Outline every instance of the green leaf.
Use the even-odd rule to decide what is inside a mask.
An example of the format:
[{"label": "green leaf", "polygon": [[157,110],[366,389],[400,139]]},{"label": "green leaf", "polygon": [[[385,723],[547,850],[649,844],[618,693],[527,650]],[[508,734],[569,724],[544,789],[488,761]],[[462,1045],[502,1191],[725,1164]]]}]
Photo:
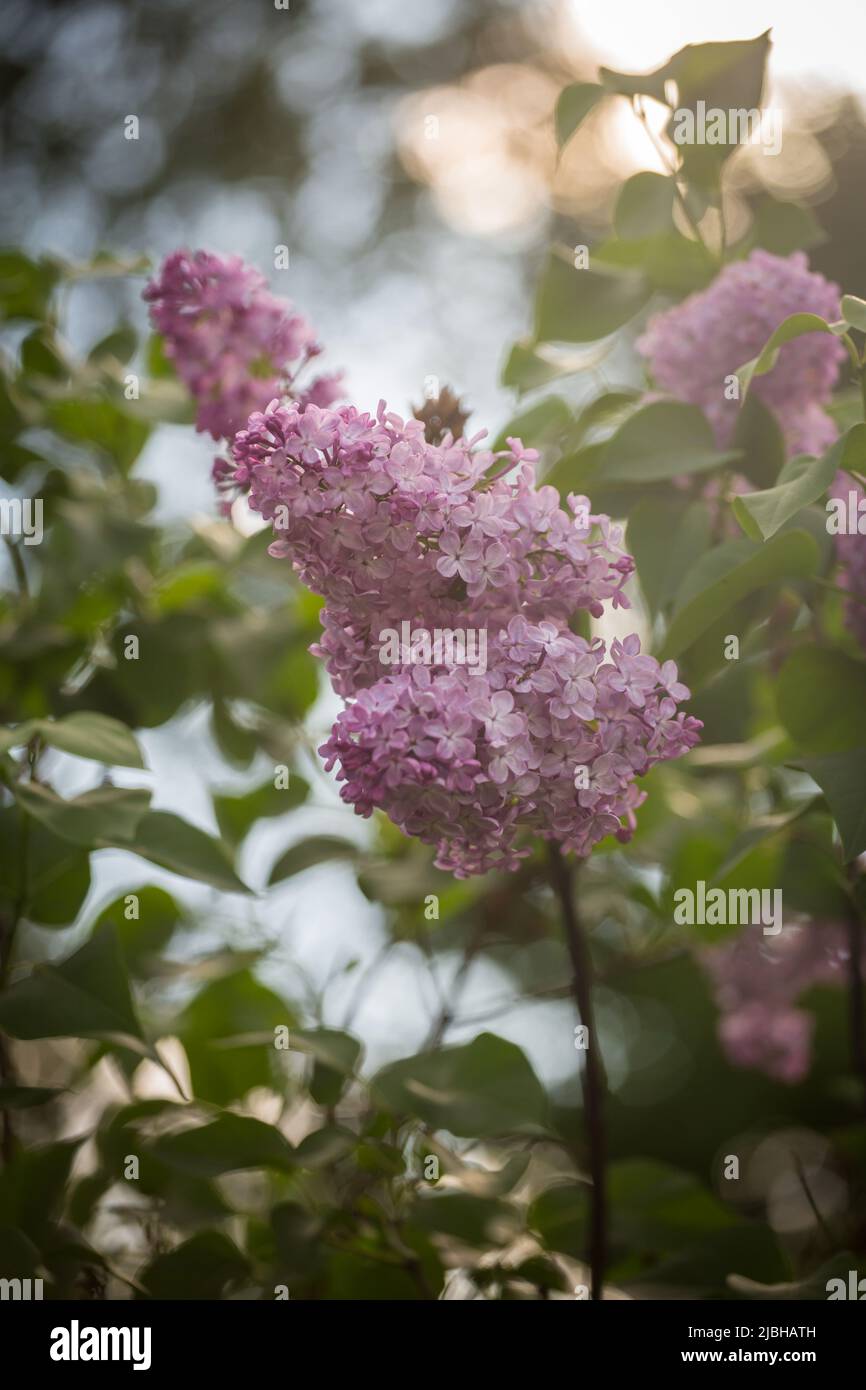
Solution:
[{"label": "green leaf", "polygon": [[168,1252],[158,1255],[139,1275],[139,1280],[152,1298],[163,1300],[220,1300],[225,1297],[227,1288],[247,1278],[250,1268],[248,1260],[227,1236],[215,1229],[197,1233]]},{"label": "green leaf", "polygon": [[104,337],[95,344],[88,355],[88,362],[99,364],[112,360],[121,365],[127,364],[134,354],[137,346],[137,336],[135,331],[130,325],[124,325]]},{"label": "green leaf", "polygon": [[0,727],[0,756],[14,749],[24,747],[37,731],[39,722],[35,720],[29,720],[14,726]]},{"label": "green leaf", "polygon": [[49,788],[33,781],[15,784],[14,792],[19,805],[54,834],[74,844],[89,847],[106,847],[134,835],[148,808],[151,794],[147,790],[101,786],[70,800],[64,800]]},{"label": "green leaf", "polygon": [[[627,547],[635,560],[641,587],[651,612],[655,613],[672,603],[686,575],[697,563],[711,544],[712,520],[710,510],[705,502],[653,497],[645,497],[631,512],[627,528]],[[679,543],[671,546],[671,537],[675,533]]]},{"label": "green leaf", "polygon": [[680,149],[682,173],[691,186],[717,193],[722,166],[727,158],[738,148],[737,142],[714,145],[696,142],[680,144],[676,141],[677,119],[684,110],[697,111],[698,103],[703,101],[705,110],[720,109],[726,112],[760,110],[765,69],[770,43],[769,31],[751,40],[687,45],[672,57],[665,66],[666,74],[677,83],[677,109],[670,121],[668,132]]},{"label": "green leaf", "polygon": [[613,93],[626,96],[647,95],[662,103],[666,103],[665,84],[668,75],[667,64],[662,67],[647,74],[624,73],[602,66],[599,73],[604,88]]},{"label": "green leaf", "polygon": [[732,446],[742,451],[736,470],[742,473],[759,488],[771,487],[775,484],[786,461],[786,448],[783,435],[776,417],[755,394],[750,392],[737,415]]},{"label": "green leaf", "polygon": [[103,928],[70,957],[58,965],[38,965],[27,978],[12,985],[0,999],[0,1025],[13,1037],[24,1039],[55,1037],[75,1037],[103,1039],[142,1053],[148,1052],[142,1029],[135,1012],[117,937],[111,928]]},{"label": "green leaf", "polygon": [[797,1281],[788,1281],[766,1284],[736,1273],[729,1274],[728,1282],[729,1288],[739,1299],[765,1301],[826,1301],[828,1297],[828,1284],[831,1279],[840,1279],[847,1294],[850,1271],[859,1268],[856,1254],[843,1252],[834,1256],[805,1278]]},{"label": "green leaf", "polygon": [[233,845],[239,845],[257,820],[276,817],[295,809],[305,801],[310,791],[309,783],[298,774],[291,772],[287,788],[277,788],[271,780],[240,796],[214,796],[213,804],[221,834],[226,841]]},{"label": "green leaf", "polygon": [[866,850],[866,801],[862,792],[866,784],[866,748],[862,747],[820,757],[815,757],[798,760],[793,765],[803,769],[821,788],[840,834],[846,863],[851,862]]},{"label": "green leaf", "polygon": [[318,1217],[296,1202],[282,1202],[274,1206],[270,1214],[270,1224],[273,1237],[276,1268],[282,1279],[304,1283],[319,1275],[324,1259],[324,1250],[321,1238],[322,1222]]},{"label": "green leaf", "polygon": [[760,546],[746,540],[728,542],[707,553],[690,573],[684,585],[663,646],[663,658],[675,657],[687,648],[719,618],[735,604],[757,590],[787,580],[807,577],[814,573],[818,559],[818,550],[814,540],[805,531],[787,531]]},{"label": "green leaf", "polygon": [[112,401],[106,398],[65,398],[52,403],[48,411],[47,422],[53,430],[64,438],[81,445],[94,445],[110,457],[123,472],[127,471],[140,453],[150,434],[150,426],[142,419],[123,411]]},{"label": "green leaf", "polygon": [[675,230],[631,239],[612,238],[593,251],[593,263],[643,274],[651,288],[678,298],[704,287],[713,279],[718,267],[710,252],[699,242],[690,240]]},{"label": "green leaf", "polygon": [[138,822],[129,834],[116,834],[109,840],[104,842],[137,854],[160,867],[227,892],[250,893],[250,889],[235,873],[229,854],[223,845],[200,829],[171,813],[160,811],[148,811]]},{"label": "green leaf", "polygon": [[155,1157],[169,1166],[197,1176],[211,1177],[246,1169],[263,1168],[286,1172],[294,1169],[294,1153],[288,1142],[276,1128],[251,1117],[225,1112],[207,1124],[186,1129],[159,1139],[152,1146]]},{"label": "green leaf", "polygon": [[[95,925],[109,924],[116,930],[123,955],[130,972],[135,975],[147,974],[149,963],[164,950],[182,919],[181,912],[173,898],[162,889],[154,886],[144,886],[123,894],[102,910]],[[129,896],[135,896],[135,904],[128,902]],[[137,912],[137,916],[129,916],[130,911]]]},{"label": "green leaf", "polygon": [[630,271],[619,271],[602,264],[596,269],[575,269],[572,257],[553,251],[539,281],[536,304],[535,339],[550,342],[588,342],[607,336],[626,323],[644,306],[651,292],[643,275]]},{"label": "green leaf", "polygon": [[841,309],[844,320],[856,329],[866,332],[866,301],[851,295],[843,295],[841,303]]},{"label": "green leaf", "polygon": [[65,1088],[57,1088],[0,1084],[0,1110],[11,1109],[31,1109],[48,1103],[67,1093]]},{"label": "green leaf", "polygon": [[510,437],[517,437],[528,447],[536,447],[560,439],[573,424],[572,410],[562,397],[554,395],[544,398],[510,420],[499,433],[492,446],[495,451],[507,447],[506,441]]},{"label": "green leaf", "polygon": [[546,1122],[547,1098],[523,1052],[515,1045],[490,1033],[482,1033],[470,1043],[396,1061],[379,1072],[371,1083],[373,1092],[395,1113],[413,1115],[433,1127],[447,1129],[457,1136],[491,1137],[529,1126],[540,1127]]},{"label": "green leaf", "polygon": [[673,178],[649,171],[644,171],[634,175],[625,182],[618,197],[614,213],[614,227],[618,236],[625,240],[634,240],[673,230],[673,214],[676,186]]},{"label": "green leaf", "polygon": [[269,886],[293,876],[298,873],[322,863],[337,860],[357,860],[360,853],[356,844],[342,838],[328,835],[320,835],[306,838],[290,848],[281,856],[272,869],[269,879]]},{"label": "green leaf", "polygon": [[605,392],[592,400],[579,412],[570,440],[572,447],[585,439],[594,430],[617,426],[633,410],[640,399],[640,394],[629,387]]},{"label": "green leaf", "polygon": [[20,354],[22,372],[28,376],[43,377],[56,382],[66,380],[69,373],[55,336],[51,330],[44,328],[39,328],[27,335],[21,343]]},{"label": "green leaf", "polygon": [[317,1104],[327,1107],[335,1105],[342,1094],[348,1081],[354,1076],[362,1046],[357,1039],[340,1030],[322,1028],[315,1030],[293,1030],[291,1036],[292,1048],[309,1053],[315,1060],[310,1086],[310,1094]]},{"label": "green leaf", "polygon": [[286,1027],[293,1031],[295,1012],[276,994],[258,981],[246,968],[208,983],[187,1006],[176,1026],[188,1058],[194,1094],[199,1098],[224,1106],[241,1099],[253,1088],[275,1085],[275,1060],[287,1054],[275,1052],[275,1028]]},{"label": "green leaf", "polygon": [[58,267],[46,261],[36,262],[18,251],[0,252],[0,320],[25,319],[42,320],[46,315],[50,298],[59,277]]},{"label": "green leaf", "polygon": [[812,209],[798,204],[779,201],[765,194],[758,202],[754,212],[754,221],[747,240],[750,245],[760,247],[780,256],[788,256],[797,250],[808,250],[824,242],[826,237]]},{"label": "green leaf", "polygon": [[358,1137],[353,1131],[337,1125],[327,1125],[308,1134],[296,1148],[295,1157],[297,1165],[306,1168],[330,1167],[345,1158],[354,1151],[358,1143]]},{"label": "green leaf", "polygon": [[557,142],[560,148],[564,146],[605,94],[605,88],[599,84],[590,82],[577,82],[565,87],[558,97],[555,109],[555,123]]},{"label": "green leaf", "polygon": [[[642,1159],[627,1159],[612,1164],[609,1171],[610,1229],[610,1255],[616,1281],[640,1287],[662,1286],[706,1292],[723,1290],[728,1273],[742,1259],[750,1269],[760,1268],[765,1277],[773,1277],[782,1266],[774,1236],[767,1228],[730,1211],[690,1173],[682,1172],[667,1163]],[[530,1206],[527,1219],[546,1247],[580,1259],[586,1258],[588,1237],[589,1185],[581,1183],[556,1184],[540,1194]]]},{"label": "green leaf", "polygon": [[50,1224],[62,1206],[72,1162],[81,1142],[77,1140],[18,1150],[0,1173],[0,1228],[17,1228],[40,1244]]},{"label": "green leaf", "polygon": [[[776,486],[770,489],[733,498],[733,510],[742,528],[750,538],[757,541],[770,539],[789,520],[823,494],[830,485],[838,470],[842,450],[841,441],[820,459],[804,455],[795,457],[784,466]],[[866,434],[866,424],[861,427]]]},{"label": "green leaf", "polygon": [[[26,918],[43,926],[66,926],[76,918],[90,886],[89,854],[85,849],[58,838],[37,822],[29,821],[17,807],[0,808],[0,911],[14,912],[20,900]],[[26,825],[26,841],[22,832]]]},{"label": "green leaf", "polygon": [[497,1247],[502,1244],[504,1235],[510,1228],[513,1236],[518,1233],[519,1218],[515,1208],[502,1200],[465,1193],[432,1193],[426,1196],[422,1194],[411,1209],[410,1220],[415,1227],[432,1235],[450,1236],[465,1244],[479,1248]]},{"label": "green leaf", "polygon": [[628,418],[606,444],[598,472],[603,483],[643,482],[649,483],[681,475],[708,471],[739,458],[738,451],[717,452],[709,424],[698,407],[675,402],[661,401],[643,407]]},{"label": "green leaf", "polygon": [[161,334],[153,334],[148,340],[145,352],[147,370],[150,377],[156,380],[177,380],[177,375],[172,360],[166,356],[164,348],[164,340]]},{"label": "green leaf", "polygon": [[794,823],[814,805],[814,801],[808,801],[792,811],[761,817],[736,837],[725,858],[712,875],[712,883],[721,884],[736,869],[755,847],[780,834]]},{"label": "green leaf", "polygon": [[580,363],[562,358],[558,359],[542,346],[537,347],[518,342],[513,345],[501,373],[501,384],[517,391],[518,395],[523,395],[544,386],[561,377],[574,374],[580,370]]},{"label": "green leaf", "polygon": [[119,720],[103,714],[92,712],[77,712],[58,720],[34,720],[36,730],[46,744],[64,752],[110,765],[143,768],[145,764],[136,740],[128,727]]},{"label": "green leaf", "polygon": [[789,316],[776,328],[758,355],[741,366],[736,372],[744,399],[754,376],[764,374],[772,370],[784,345],[802,336],[815,332],[840,336],[844,334],[845,324],[830,325],[824,318],[812,313],[801,312]]},{"label": "green leaf", "polygon": [[763,87],[765,65],[771,45],[769,29],[754,39],[719,42],[715,41],[683,46],[664,66],[664,70],[677,84],[679,106],[693,105],[700,99],[704,99],[708,108],[714,106],[726,109],[744,107],[748,109],[759,106]]},{"label": "green leaf", "polygon": [[837,752],[862,745],[864,737],[863,716],[866,705],[866,663],[854,659],[834,648],[809,645],[797,649],[790,655],[778,675],[776,686],[777,714],[784,728],[802,751],[818,754]]}]

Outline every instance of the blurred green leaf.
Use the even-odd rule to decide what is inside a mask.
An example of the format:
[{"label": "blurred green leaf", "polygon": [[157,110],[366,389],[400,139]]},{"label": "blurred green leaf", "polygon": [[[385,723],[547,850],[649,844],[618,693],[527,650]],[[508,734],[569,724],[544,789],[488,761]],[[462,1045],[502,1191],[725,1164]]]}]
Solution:
[{"label": "blurred green leaf", "polygon": [[64,800],[48,787],[32,781],[15,783],[15,796],[22,809],[60,838],[85,847],[105,846],[125,842],[135,835],[150,803],[150,791],[103,785],[72,799]]},{"label": "blurred green leaf", "polygon": [[123,894],[102,910],[95,925],[97,929],[103,924],[110,924],[115,929],[127,967],[133,975],[145,974],[148,962],[164,950],[182,919],[180,910],[172,897],[162,889],[154,886],[143,886]]},{"label": "blurred green leaf", "polygon": [[777,480],[786,461],[786,447],[780,426],[774,415],[755,394],[749,393],[738,412],[732,446],[742,451],[736,470],[742,473],[759,488],[770,488]]},{"label": "blurred green leaf", "polygon": [[[274,1030],[279,1027],[294,1029],[295,1011],[277,995],[263,985],[247,970],[241,970],[208,983],[187,1006],[175,1025],[188,1057],[194,1093],[198,1098],[222,1105],[241,1099],[253,1087],[274,1085],[277,1056]],[[245,1039],[250,1039],[245,1045],[231,1045]],[[267,1042],[262,1041],[261,1034],[270,1034]]]},{"label": "blurred green leaf", "polygon": [[794,765],[803,769],[821,787],[840,834],[846,863],[851,862],[866,850],[866,802],[864,802],[863,789],[866,784],[866,748],[861,747],[840,753],[797,760]]},{"label": "blurred green leaf", "polygon": [[754,221],[748,238],[749,244],[763,248],[778,256],[788,256],[797,250],[808,250],[824,242],[826,237],[812,209],[801,205],[777,200],[765,194],[758,202],[754,211]]},{"label": "blurred green leaf", "polygon": [[112,837],[109,842],[115,847],[126,849],[165,869],[210,885],[225,892],[250,893],[250,889],[235,873],[228,851],[219,841],[174,814],[161,811],[150,811],[142,817],[129,833]]},{"label": "blurred green leaf", "polygon": [[547,396],[510,420],[499,433],[492,446],[494,450],[506,449],[509,436],[519,438],[527,447],[538,447],[560,439],[574,422],[571,408],[561,396]]},{"label": "blurred green leaf", "polygon": [[815,541],[803,531],[789,531],[774,538],[761,546],[747,540],[727,542],[706,554],[690,572],[683,586],[662,650],[664,658],[675,657],[690,646],[709,626],[743,598],[768,585],[789,579],[809,577],[817,566],[818,552]]},{"label": "blurred green leaf", "polygon": [[618,271],[603,265],[596,269],[576,269],[571,258],[556,250],[549,258],[539,283],[536,304],[535,335],[537,340],[551,342],[588,342],[607,336],[629,321],[646,303],[651,290],[643,276],[632,271]]},{"label": "blurred green leaf", "polygon": [[861,331],[866,332],[866,300],[850,295],[843,295],[841,302],[842,315],[845,321]]},{"label": "blurred green leaf", "polygon": [[145,766],[141,752],[134,736],[124,723],[104,714],[83,711],[68,715],[58,720],[34,720],[35,729],[46,744],[64,752],[110,765],[141,768]]},{"label": "blurred green leaf", "polygon": [[19,904],[28,919],[47,927],[63,927],[75,920],[90,887],[90,865],[88,851],[57,837],[42,825],[25,818],[18,807],[0,808],[0,910],[14,915]]},{"label": "blurred green leaf", "polygon": [[831,325],[817,314],[802,312],[788,316],[774,331],[758,355],[741,366],[736,372],[744,398],[754,376],[764,374],[774,369],[784,345],[800,337],[815,332],[841,336],[846,328],[844,324]]},{"label": "blurred green leaf", "polygon": [[673,230],[673,214],[676,186],[673,178],[649,171],[644,171],[634,175],[625,182],[619,194],[614,212],[614,227],[618,236],[625,240],[638,239]]},{"label": "blurred green leaf", "polygon": [[512,347],[502,370],[501,379],[503,385],[515,389],[519,395],[538,389],[561,377],[575,373],[578,369],[576,363],[556,360],[551,356],[547,356],[544,349],[521,343],[515,343]]},{"label": "blurred green leaf", "polygon": [[866,463],[866,424],[860,423],[833,445],[823,457],[798,456],[790,460],[781,471],[776,486],[768,490],[735,497],[733,501],[734,512],[747,535],[756,540],[768,539],[799,512],[824,494],[840,468],[861,467]]},{"label": "blurred green leaf", "polygon": [[277,861],[271,871],[268,885],[273,885],[309,868],[325,862],[337,860],[356,860],[360,853],[357,846],[350,841],[330,835],[320,835],[306,838],[288,849]]},{"label": "blurred green leaf", "polygon": [[0,1109],[30,1109],[46,1104],[65,1094],[65,1088],[60,1088],[29,1086],[22,1086],[11,1084],[0,1084]]},{"label": "blurred green leaf", "polygon": [[310,1094],[317,1104],[328,1107],[337,1103],[347,1083],[354,1075],[361,1049],[359,1041],[347,1033],[335,1029],[321,1028],[314,1030],[293,1030],[291,1037],[292,1047],[310,1054],[315,1060],[310,1086]]},{"label": "blurred green leaf", "polygon": [[421,1196],[412,1209],[411,1220],[414,1225],[432,1235],[452,1236],[465,1244],[481,1248],[502,1245],[517,1234],[520,1222],[516,1209],[504,1201],[463,1193],[432,1193],[428,1196]]},{"label": "blurred green leaf", "polygon": [[76,952],[58,965],[39,965],[24,979],[13,984],[0,998],[0,1024],[12,1037],[28,1039],[66,1036],[103,1039],[138,1052],[148,1052],[141,1026],[136,1015],[116,934],[107,927],[97,932]]},{"label": "blurred green leaf", "polygon": [[866,707],[866,663],[853,659],[837,649],[809,645],[796,649],[787,659],[778,675],[775,693],[779,720],[801,750],[811,753],[828,753],[861,746],[864,738],[863,712]]},{"label": "blurred green leaf", "polygon": [[[711,545],[712,516],[704,501],[691,502],[686,499],[646,497],[630,513],[627,530],[627,547],[635,560],[641,587],[651,612],[656,613],[673,601],[685,576]],[[671,533],[678,535],[679,543],[674,547],[670,542]]]},{"label": "blurred green leaf", "polygon": [[0,1228],[13,1227],[40,1244],[48,1226],[62,1206],[71,1165],[81,1140],[71,1141],[18,1150],[0,1173]]},{"label": "blurred green leaf", "polygon": [[88,356],[88,361],[99,364],[109,360],[113,360],[121,365],[127,364],[134,354],[137,346],[137,335],[134,329],[129,325],[123,325],[102,338],[93,347]]},{"label": "blurred green leaf", "polygon": [[12,250],[0,252],[0,319],[6,320],[23,319],[41,320],[46,316],[50,296],[59,277],[58,267],[47,261],[35,261],[22,253]]},{"label": "blurred green leaf", "polygon": [[323,1266],[322,1223],[318,1217],[296,1202],[281,1202],[274,1206],[270,1215],[270,1223],[274,1242],[276,1267],[279,1274],[286,1280],[304,1283],[318,1276]]},{"label": "blurred green leaf", "polygon": [[605,89],[600,84],[589,82],[577,82],[566,86],[561,92],[557,100],[555,111],[555,124],[557,141],[560,148],[564,146],[605,94]]},{"label": "blurred green leaf", "polygon": [[65,399],[54,401],[48,411],[48,423],[53,430],[64,438],[81,445],[95,445],[112,459],[122,472],[126,472],[138,457],[150,433],[150,427],[145,421],[122,410],[109,398],[91,398]]},{"label": "blurred green leaf", "polygon": [[278,1129],[254,1118],[225,1112],[207,1124],[188,1128],[157,1140],[152,1147],[157,1158],[165,1164],[191,1174],[209,1177],[240,1170],[258,1168],[291,1171],[294,1166],[294,1151]]},{"label": "blurred green leaf", "polygon": [[600,477],[607,483],[638,482],[649,483],[691,473],[706,472],[738,459],[738,451],[717,451],[711,429],[704,415],[697,407],[676,402],[660,401],[648,405],[637,411],[621,425],[606,445],[599,464]]},{"label": "blurred green leaf", "polygon": [[273,779],[240,796],[217,795],[212,799],[221,835],[231,845],[239,845],[258,819],[277,817],[297,808],[307,799],[310,790],[309,783],[297,773],[291,771],[288,788],[275,787]]},{"label": "blurred green leaf", "polygon": [[222,1232],[211,1230],[197,1233],[171,1250],[156,1257],[139,1273],[138,1278],[152,1298],[164,1300],[219,1300],[225,1297],[227,1288],[245,1279],[249,1272],[249,1263],[235,1244]]},{"label": "blurred green leaf", "polygon": [[525,1128],[544,1126],[547,1110],[546,1096],[523,1052],[515,1045],[490,1033],[482,1033],[470,1043],[396,1061],[377,1073],[370,1087],[393,1112],[416,1116],[433,1127],[446,1129],[455,1134],[486,1137]]}]

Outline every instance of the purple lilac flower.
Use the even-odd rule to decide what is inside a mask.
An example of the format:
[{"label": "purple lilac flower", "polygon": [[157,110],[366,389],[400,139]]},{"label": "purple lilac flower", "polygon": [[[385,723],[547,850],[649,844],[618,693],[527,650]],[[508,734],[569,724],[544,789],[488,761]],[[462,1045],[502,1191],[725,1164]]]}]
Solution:
[{"label": "purple lilac flower", "polygon": [[[840,288],[808,268],[808,260],[802,251],[783,258],[758,248],[745,259],[726,265],[709,287],[652,318],[637,345],[657,386],[679,400],[701,406],[712,424],[719,447],[730,445],[740,403],[724,398],[725,379],[758,354],[779,324],[792,313],[811,312],[832,321],[840,316]],[[829,401],[846,349],[834,336],[813,332],[783,346],[773,370],[754,379],[750,389],[773,411],[782,429],[790,453],[821,453],[836,439],[836,426],[822,408]]]}]

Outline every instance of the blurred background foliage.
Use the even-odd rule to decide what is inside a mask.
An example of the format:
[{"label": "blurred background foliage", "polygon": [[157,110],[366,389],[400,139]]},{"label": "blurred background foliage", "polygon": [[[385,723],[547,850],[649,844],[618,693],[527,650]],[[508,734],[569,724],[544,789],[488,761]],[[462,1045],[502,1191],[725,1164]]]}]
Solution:
[{"label": "blurred background foliage", "polygon": [[[551,480],[625,519],[639,569],[638,624],[660,650],[673,638],[706,736],[688,761],[653,770],[633,842],[605,844],[580,871],[578,900],[594,946],[600,1038],[608,1082],[612,1296],[733,1298],[785,1280],[793,1297],[822,1297],[829,1273],[853,1267],[866,1242],[862,1099],[851,1065],[845,997],[837,987],[813,989],[814,1061],[807,1079],[789,1086],[725,1060],[702,950],[731,929],[674,927],[671,894],[684,883],[777,887],[802,923],[846,920],[853,900],[822,787],[789,765],[806,757],[862,758],[863,662],[842,628],[840,598],[816,583],[832,566],[820,506],[802,509],[762,551],[761,574],[717,614],[695,574],[717,521],[698,493],[671,488],[697,446],[693,435],[657,436],[668,463],[651,484],[618,449],[642,384],[631,343],[649,310],[706,283],[715,268],[682,220],[623,181],[660,168],[626,100],[604,101],[559,149],[554,111],[561,91],[612,59],[564,4],[307,5],[148,3],[56,5],[9,0],[2,10],[3,243],[0,267],[3,361],[0,419],[4,495],[44,498],[44,544],[6,544],[0,612],[0,876],[3,1169],[0,1175],[0,1276],[45,1275],[51,1296],[320,1298],[569,1297],[586,1279],[586,1151],[567,957],[540,853],[513,876],[456,882],[386,822],[359,822],[340,803],[314,752],[337,707],[309,653],[318,611],[244,517],[217,519],[205,445],[138,303],[148,264],[179,243],[239,252],[268,269],[278,243],[291,247],[291,272],[270,277],[312,317],[359,405],[417,402],[430,375],[456,386],[480,422],[542,447]],[[866,155],[860,93],[774,69],[769,69],[788,124],[779,160],[741,149],[719,170],[729,245],[810,250],[811,263],[855,293],[864,289],[860,196]],[[782,462],[772,423],[755,407],[740,442],[764,487]],[[610,270],[597,295],[568,293],[574,269],[547,249],[586,243]],[[709,186],[698,213],[709,245],[717,231],[719,187]],[[721,634],[742,634],[742,660],[724,663]],[[140,116],[140,141],[123,140],[126,115]],[[728,1154],[742,1161],[737,1183],[723,1175]],[[683,629],[682,592],[698,606]]]}]

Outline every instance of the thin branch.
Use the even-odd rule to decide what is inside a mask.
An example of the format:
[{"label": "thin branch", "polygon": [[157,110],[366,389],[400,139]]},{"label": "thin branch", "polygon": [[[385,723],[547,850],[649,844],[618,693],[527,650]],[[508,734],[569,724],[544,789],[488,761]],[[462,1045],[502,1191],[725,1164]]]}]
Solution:
[{"label": "thin branch", "polygon": [[604,1124],[604,1100],[606,1082],[598,1044],[592,996],[592,967],[589,947],[574,904],[572,875],[559,845],[552,841],[548,846],[551,883],[559,901],[567,945],[573,970],[572,990],[580,1021],[587,1031],[587,1044],[583,1077],[583,1102],[591,1184],[589,1254],[591,1299],[602,1299],[607,1252],[606,1165],[606,1140]]},{"label": "thin branch", "polygon": [[851,892],[847,922],[848,954],[847,970],[848,976],[848,1000],[850,1048],[852,1065],[863,1086],[862,1101],[863,1114],[866,1118],[866,999],[864,995],[863,957],[864,945],[864,933],[861,915],[855,896],[857,869],[853,864],[849,869]]}]

